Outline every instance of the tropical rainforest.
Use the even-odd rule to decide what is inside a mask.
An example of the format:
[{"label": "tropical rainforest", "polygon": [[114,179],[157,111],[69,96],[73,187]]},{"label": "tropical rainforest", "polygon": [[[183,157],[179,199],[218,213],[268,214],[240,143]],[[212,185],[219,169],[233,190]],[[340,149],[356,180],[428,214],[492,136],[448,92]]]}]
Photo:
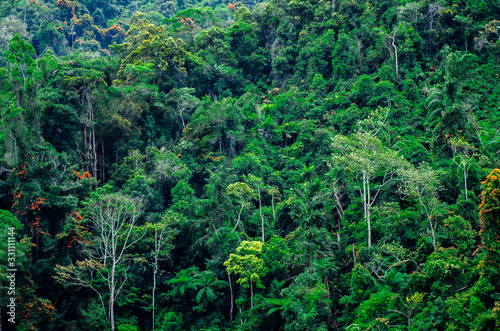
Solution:
[{"label": "tropical rainforest", "polygon": [[[232,3],[224,0],[5,0],[0,1],[0,253],[1,327],[10,330],[460,330],[500,330],[500,0],[249,0]],[[15,258],[7,260],[11,250],[8,232],[15,238]],[[15,319],[6,313],[9,302],[15,302]],[[15,291],[9,291],[12,282],[11,269],[15,267]]]}]

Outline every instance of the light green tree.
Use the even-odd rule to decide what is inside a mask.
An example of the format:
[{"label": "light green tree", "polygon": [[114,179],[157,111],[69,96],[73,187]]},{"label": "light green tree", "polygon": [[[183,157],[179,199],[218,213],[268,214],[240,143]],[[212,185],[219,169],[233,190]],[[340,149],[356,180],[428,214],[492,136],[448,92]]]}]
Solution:
[{"label": "light green tree", "polygon": [[453,161],[463,172],[463,176],[465,196],[466,200],[468,199],[467,181],[468,171],[471,165],[472,165],[471,161],[474,159],[476,148],[470,144],[461,137],[454,137],[449,139],[449,143],[453,153]]},{"label": "light green tree", "polygon": [[369,132],[357,132],[348,137],[342,135],[338,135],[332,138],[332,146],[337,152],[333,154],[331,161],[331,167],[344,167],[351,175],[356,183],[356,187],[363,201],[364,218],[367,225],[368,233],[368,247],[372,246],[371,219],[371,209],[377,200],[383,188],[394,182],[396,179],[397,170],[406,164],[405,159],[395,151],[385,148],[379,139]]},{"label": "light green tree", "polygon": [[275,201],[279,201],[280,197],[281,197],[281,193],[277,187],[273,186],[269,186],[266,188],[268,194],[271,195],[271,200],[273,216],[273,219],[276,219]]},{"label": "light green tree", "polygon": [[257,189],[257,193],[259,202],[259,211],[261,219],[261,233],[262,243],[266,242],[265,241],[264,217],[262,211],[262,206],[261,191],[264,186],[263,185],[263,179],[252,174],[248,174],[248,176],[244,176],[244,180],[251,185],[252,185]]},{"label": "light green tree", "polygon": [[26,108],[30,90],[34,83],[36,67],[36,62],[35,60],[36,52],[33,46],[27,42],[17,33],[10,41],[8,49],[4,54],[5,60],[5,71],[0,73],[1,74],[6,76],[17,99],[17,108]]},{"label": "light green tree", "polygon": [[239,205],[239,210],[237,207],[237,221],[233,229],[233,233],[239,225],[241,219],[241,215],[244,208],[250,208],[251,206],[250,200],[256,196],[254,192],[246,183],[238,182],[229,185],[226,189],[227,194],[233,201]]},{"label": "light green tree", "polygon": [[435,222],[433,219],[433,213],[439,205],[439,201],[437,195],[437,193],[440,188],[440,183],[438,177],[438,173],[430,167],[430,165],[426,163],[422,163],[419,168],[407,167],[400,170],[400,174],[403,180],[403,184],[400,188],[400,192],[418,201],[418,202],[424,210],[430,226],[433,247],[436,249],[435,228]]},{"label": "light green tree", "polygon": [[264,288],[261,278],[265,276],[268,270],[261,256],[264,243],[256,241],[242,241],[235,254],[230,254],[229,259],[224,262],[224,264],[229,275],[235,274],[240,278],[235,282],[246,288],[250,288],[250,304],[253,309],[254,284],[258,288]]},{"label": "light green tree", "polygon": [[180,118],[183,128],[186,128],[185,117],[187,112],[195,109],[200,101],[200,100],[191,94],[195,93],[195,88],[182,88],[178,89],[174,88],[169,93],[167,96],[169,101],[175,103],[174,114]]},{"label": "light green tree", "polygon": [[185,61],[184,57],[186,52],[186,44],[180,39],[175,40],[166,33],[165,26],[158,27],[144,19],[140,19],[133,23],[127,33],[126,40],[124,43],[114,46],[113,50],[119,53],[123,56],[122,64],[118,73],[118,77],[125,78],[125,69],[127,64],[137,65],[141,64],[152,63],[154,71],[154,82],[159,85],[168,68],[173,67],[179,72],[185,72],[184,65]]},{"label": "light green tree", "polygon": [[154,224],[149,223],[145,224],[146,232],[150,233],[147,237],[147,241],[153,244],[153,249],[151,253],[153,277],[152,300],[152,328],[154,331],[155,327],[156,294],[157,280],[158,276],[161,271],[159,265],[160,261],[170,259],[171,255],[170,253],[173,248],[172,242],[175,238],[176,233],[169,224],[177,221],[181,215],[171,212],[167,212],[162,219],[161,222]]}]

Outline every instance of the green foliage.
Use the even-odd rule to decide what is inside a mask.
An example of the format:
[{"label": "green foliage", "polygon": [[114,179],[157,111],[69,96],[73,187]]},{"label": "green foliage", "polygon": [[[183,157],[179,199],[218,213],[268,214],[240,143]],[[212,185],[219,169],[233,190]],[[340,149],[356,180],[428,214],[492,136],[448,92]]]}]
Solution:
[{"label": "green foliage", "polygon": [[169,330],[178,331],[182,330],[182,316],[177,315],[175,312],[167,312],[164,316],[162,322],[162,330]]},{"label": "green foliage", "polygon": [[[19,0],[0,3],[0,228],[15,227],[17,257],[16,294],[20,329],[221,330],[495,330],[500,328],[498,232],[499,132],[499,1],[385,1],[365,2],[346,0],[239,2],[199,0],[112,1],[68,0],[49,1]],[[6,299],[6,264],[0,264],[3,304]]]},{"label": "green foliage", "polygon": [[178,296],[183,297],[186,291],[186,290],[191,291],[197,290],[198,284],[198,280],[197,276],[198,270],[196,267],[186,269],[179,271],[181,272],[176,273],[175,277],[168,281],[167,284],[172,285],[174,287],[170,293],[170,295],[175,297]]},{"label": "green foliage", "polygon": [[128,31],[124,43],[114,46],[114,50],[123,56],[121,68],[117,75],[125,79],[125,68],[127,64],[133,65],[151,62],[155,67],[154,80],[158,85],[169,68],[173,66],[177,72],[184,72],[185,43],[179,39],[175,40],[171,37],[167,37],[165,29],[162,26],[158,27],[150,23],[146,20],[138,20],[138,23],[133,23]]},{"label": "green foliage", "polygon": [[286,296],[286,300],[281,309],[281,313],[286,321],[285,330],[327,330],[328,326],[327,322],[331,312],[330,308],[331,304],[327,287],[316,274],[310,275],[306,273],[301,273],[290,286],[282,291],[282,295]]},{"label": "green foliage", "polygon": [[259,288],[264,288],[261,278],[266,275],[268,270],[264,262],[260,257],[264,243],[256,241],[242,241],[240,245],[236,250],[237,254],[231,254],[228,260],[223,264],[226,266],[228,274],[234,274],[239,277],[236,282],[246,288],[251,287],[255,284]]}]

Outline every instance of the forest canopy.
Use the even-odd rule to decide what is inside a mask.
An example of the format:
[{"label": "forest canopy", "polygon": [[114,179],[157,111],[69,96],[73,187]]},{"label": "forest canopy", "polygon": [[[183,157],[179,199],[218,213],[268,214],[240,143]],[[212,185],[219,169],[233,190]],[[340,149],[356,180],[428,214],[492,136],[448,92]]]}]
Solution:
[{"label": "forest canopy", "polygon": [[[56,0],[0,1],[0,249],[1,328],[25,330],[500,330],[500,68],[500,2],[481,0],[358,1],[354,0],[282,0],[229,2],[225,0]],[[9,292],[8,253],[15,248],[15,290]],[[15,302],[15,325],[8,318],[9,297]]]}]

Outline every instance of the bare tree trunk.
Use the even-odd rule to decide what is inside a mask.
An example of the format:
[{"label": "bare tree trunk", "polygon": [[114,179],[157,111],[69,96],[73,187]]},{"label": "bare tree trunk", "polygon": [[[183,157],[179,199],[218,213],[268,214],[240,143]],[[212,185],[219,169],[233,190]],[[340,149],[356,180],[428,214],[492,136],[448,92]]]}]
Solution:
[{"label": "bare tree trunk", "polygon": [[111,324],[111,331],[115,331],[114,311],[114,306],[115,286],[115,269],[116,267],[114,262],[113,262],[111,274],[111,287],[109,303],[109,312]]},{"label": "bare tree trunk", "polygon": [[264,218],[262,213],[261,196],[260,190],[260,186],[258,186],[259,202],[259,209],[262,225],[262,241],[264,244],[265,240],[264,225]]},{"label": "bare tree trunk", "polygon": [[155,330],[155,299],[156,281],[156,270],[154,271],[153,282],[152,299],[152,330]]},{"label": "bare tree trunk", "polygon": [[91,154],[92,164],[92,174],[97,180],[97,159],[95,134],[94,119],[94,115],[90,96],[88,92],[85,94],[87,95],[88,109],[88,114],[90,125],[90,130],[91,130],[89,139]]},{"label": "bare tree trunk", "polygon": [[234,307],[233,305],[234,297],[233,299],[234,294],[233,293],[233,289],[231,276],[232,275],[228,274],[229,283],[230,291],[230,313],[229,311],[230,322],[232,322],[233,316],[233,311]]},{"label": "bare tree trunk", "polygon": [[234,232],[239,224],[241,216],[241,213],[244,207],[244,205],[242,204],[239,212],[238,215],[237,223],[236,224],[232,231],[233,232]]},{"label": "bare tree trunk", "polygon": [[104,141],[102,141],[102,168],[101,172],[102,184],[104,184],[105,180],[105,167],[104,150]]},{"label": "bare tree trunk", "polygon": [[355,246],[353,242],[352,246],[352,250],[353,254],[354,265],[356,265],[356,261]]},{"label": "bare tree trunk", "polygon": [[24,11],[24,15],[23,24],[24,24],[26,23],[26,19],[27,7],[28,0],[26,0],[25,3]]},{"label": "bare tree trunk", "polygon": [[434,250],[436,249],[435,235],[433,226],[432,222],[432,218],[427,208],[420,197],[419,196],[419,201],[422,206],[423,206],[430,225],[432,240],[432,242]]},{"label": "bare tree trunk", "polygon": [[[156,253],[155,256],[155,264],[153,270],[153,280],[152,299],[152,330],[155,330],[155,298],[156,282],[156,278],[158,267],[158,257]],[[155,239],[155,246],[157,245],[156,238]],[[155,232],[155,237],[156,237],[156,230]],[[156,251],[156,247],[155,248]]]},{"label": "bare tree trunk", "polygon": [[274,221],[276,218],[275,214],[274,199],[274,195],[272,195],[272,205],[273,217]]},{"label": "bare tree trunk", "polygon": [[85,170],[88,171],[89,171],[88,164],[89,158],[88,151],[87,134],[87,123],[84,123],[84,143],[85,155],[84,153],[85,159]]},{"label": "bare tree trunk", "polygon": [[395,44],[395,37],[397,33],[398,30],[397,27],[392,36],[392,46],[394,47],[395,55],[396,75],[396,79],[399,80],[398,67],[398,57],[397,48]]},{"label": "bare tree trunk", "polygon": [[96,150],[97,150],[95,135],[95,130],[93,122],[92,125],[92,155],[93,161],[92,159],[93,169],[93,176],[97,179],[98,179],[97,166],[97,154]]},{"label": "bare tree trunk", "polygon": [[465,164],[463,169],[464,175],[464,183],[465,195],[467,201],[468,199],[467,182],[467,177],[466,166]]},{"label": "bare tree trunk", "polygon": [[339,217],[337,226],[338,226],[337,236],[338,242],[338,249],[341,250],[341,244],[340,246],[341,237],[340,233],[341,229],[341,223],[340,223],[343,217],[344,212],[342,206],[341,201],[341,197],[339,194],[340,190],[341,189],[336,187],[337,181],[333,181],[332,184],[332,194],[334,197],[337,205],[336,207],[337,213]]},{"label": "bare tree trunk", "polygon": [[369,206],[370,205],[369,190],[369,184],[367,176],[365,172],[363,172],[363,192],[362,190],[363,200],[364,212],[365,220],[367,224],[368,238],[368,247],[371,247],[371,228]]},{"label": "bare tree trunk", "polygon": [[251,279],[250,281],[250,285],[251,295],[250,300],[251,298],[251,307],[253,310],[253,285]]},{"label": "bare tree trunk", "polygon": [[367,208],[367,217],[368,235],[368,247],[371,247],[372,242],[371,239],[371,213],[370,215],[371,199],[370,192],[369,181],[367,181],[367,203],[368,201]]}]

